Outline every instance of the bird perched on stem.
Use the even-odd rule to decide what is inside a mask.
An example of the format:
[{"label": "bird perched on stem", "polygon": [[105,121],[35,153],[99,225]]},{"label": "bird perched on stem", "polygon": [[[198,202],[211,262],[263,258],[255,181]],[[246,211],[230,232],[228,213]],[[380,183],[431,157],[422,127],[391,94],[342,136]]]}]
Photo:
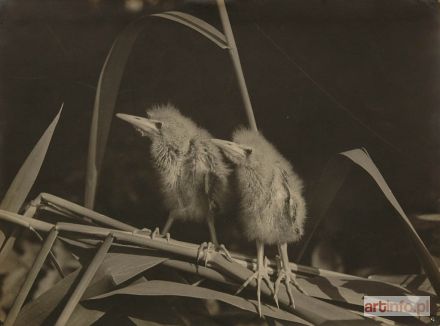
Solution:
[{"label": "bird perched on stem", "polygon": [[169,216],[161,234],[167,234],[175,220],[194,221],[198,222],[207,221],[212,242],[218,247],[218,242],[214,222],[214,217],[222,214],[228,205],[229,196],[228,177],[231,172],[223,158],[220,150],[210,140],[211,136],[206,130],[199,127],[190,119],[184,116],[171,104],[154,107],[146,112],[146,117],[139,117],[118,113],[117,117],[131,124],[141,135],[151,139],[151,157],[155,168],[158,174],[164,202],[169,211]]},{"label": "bird perched on stem", "polygon": [[[260,316],[261,314],[260,291],[261,281],[264,280],[273,291],[275,300],[277,303],[277,294],[281,281],[284,281],[293,308],[294,300],[290,282],[294,282],[295,287],[300,288],[289,266],[287,244],[298,241],[304,232],[304,224],[306,217],[306,207],[302,192],[303,186],[301,180],[294,171],[290,163],[258,132],[246,129],[239,129],[233,135],[233,142],[215,139],[211,140],[223,151],[225,155],[236,167],[237,190],[240,200],[239,218],[245,237],[250,241],[256,241],[257,253],[257,270],[242,286],[237,293],[247,286],[253,279],[257,279],[257,292]],[[267,270],[267,264],[264,249],[264,244],[271,245],[277,245],[281,263],[281,267],[278,272],[278,277],[275,283],[275,288],[271,285]]]}]

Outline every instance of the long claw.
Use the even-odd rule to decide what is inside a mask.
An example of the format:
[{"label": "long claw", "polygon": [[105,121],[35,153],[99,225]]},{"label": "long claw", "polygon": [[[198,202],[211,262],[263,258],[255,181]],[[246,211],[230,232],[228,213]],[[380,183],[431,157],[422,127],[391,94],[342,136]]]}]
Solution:
[{"label": "long claw", "polygon": [[257,279],[257,294],[258,306],[258,310],[260,317],[262,317],[261,302],[261,283],[262,277],[261,273],[259,273]]},{"label": "long claw", "polygon": [[219,251],[228,261],[233,262],[233,259],[229,252],[223,244],[220,244],[219,247]]},{"label": "long claw", "polygon": [[305,295],[309,296],[309,295],[299,284],[296,280],[296,276],[293,274],[292,273],[291,281],[293,284],[298,290],[299,291]]},{"label": "long claw", "polygon": [[287,293],[290,301],[290,303],[293,309],[295,308],[294,298],[293,295],[290,282],[291,280],[290,273],[285,271],[284,269],[283,269],[279,271],[277,279],[275,283],[275,293],[277,294],[279,290],[280,283],[284,280],[284,285],[285,283]]},{"label": "long claw", "polygon": [[286,277],[285,282],[286,287],[289,298],[289,299],[291,303],[292,308],[295,309],[295,302],[292,291],[290,281],[290,277]]}]

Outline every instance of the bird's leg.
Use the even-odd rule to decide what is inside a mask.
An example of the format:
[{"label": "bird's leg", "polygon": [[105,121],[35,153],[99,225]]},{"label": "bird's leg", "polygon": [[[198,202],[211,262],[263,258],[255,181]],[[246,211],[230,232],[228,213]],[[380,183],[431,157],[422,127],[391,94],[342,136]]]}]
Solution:
[{"label": "bird's leg", "polygon": [[197,262],[203,259],[205,267],[207,266],[214,248],[216,249],[229,260],[232,261],[232,258],[227,250],[224,245],[219,245],[216,234],[214,222],[214,217],[212,213],[208,212],[207,222],[212,242],[205,242],[201,244],[198,250],[197,257]]},{"label": "bird's leg", "polygon": [[208,213],[207,222],[210,234],[211,241],[217,248],[219,245],[218,240],[217,238],[215,226],[213,213],[210,210]]},{"label": "bird's leg", "polygon": [[260,317],[262,317],[261,304],[261,283],[263,279],[267,284],[267,285],[274,295],[275,300],[278,307],[278,302],[276,298],[274,288],[272,284],[268,275],[268,268],[267,259],[264,255],[264,243],[258,241],[256,242],[257,252],[257,271],[248,278],[238,290],[235,294],[239,294],[247,285],[255,279],[257,282],[257,291],[258,309]]},{"label": "bird's leg", "polygon": [[286,290],[288,294],[292,308],[296,308],[295,307],[294,299],[291,286],[291,281],[297,289],[305,294],[307,294],[300,286],[296,280],[296,277],[294,273],[292,273],[289,265],[289,261],[287,247],[287,243],[283,243],[278,245],[278,249],[281,261],[281,265],[278,272],[278,276],[275,285],[275,295],[277,295],[281,281],[284,280],[285,286],[286,286]]},{"label": "bird's leg", "polygon": [[167,220],[164,226],[161,234],[164,235],[168,233],[175,219],[173,215],[173,213],[172,211],[169,215]]},{"label": "bird's leg", "polygon": [[[227,259],[232,262],[233,261],[231,255],[223,244],[219,244],[216,232],[214,218],[219,209],[218,205],[213,198],[213,191],[215,183],[217,179],[211,171],[204,176],[204,181],[205,193],[207,197],[208,203],[208,211],[207,222],[210,234],[211,241],[215,246],[218,251]],[[206,259],[205,264],[206,266]]]},{"label": "bird's leg", "polygon": [[167,240],[168,242],[170,239],[170,235],[169,231],[175,219],[176,211],[174,211],[174,210],[170,212],[168,218],[162,231],[161,233],[159,227],[156,227],[153,232],[150,232],[150,235],[151,239],[154,239],[158,237],[165,237]]}]

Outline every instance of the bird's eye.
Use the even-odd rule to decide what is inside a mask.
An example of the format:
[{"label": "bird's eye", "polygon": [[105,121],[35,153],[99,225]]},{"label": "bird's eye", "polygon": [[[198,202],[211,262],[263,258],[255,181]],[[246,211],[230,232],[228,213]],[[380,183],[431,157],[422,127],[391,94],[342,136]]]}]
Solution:
[{"label": "bird's eye", "polygon": [[245,151],[246,156],[248,156],[252,153],[252,149],[250,148],[246,148]]},{"label": "bird's eye", "polygon": [[155,124],[156,128],[160,130],[162,127],[162,122],[155,122]]}]

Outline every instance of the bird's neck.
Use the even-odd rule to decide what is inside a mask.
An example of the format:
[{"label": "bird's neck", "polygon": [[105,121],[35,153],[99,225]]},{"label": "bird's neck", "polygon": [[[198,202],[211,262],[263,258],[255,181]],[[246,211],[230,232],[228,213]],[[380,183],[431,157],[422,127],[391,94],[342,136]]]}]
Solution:
[{"label": "bird's neck", "polygon": [[157,168],[160,169],[166,173],[168,171],[174,171],[180,163],[180,154],[179,150],[162,142],[152,142],[151,153],[154,162]]}]

